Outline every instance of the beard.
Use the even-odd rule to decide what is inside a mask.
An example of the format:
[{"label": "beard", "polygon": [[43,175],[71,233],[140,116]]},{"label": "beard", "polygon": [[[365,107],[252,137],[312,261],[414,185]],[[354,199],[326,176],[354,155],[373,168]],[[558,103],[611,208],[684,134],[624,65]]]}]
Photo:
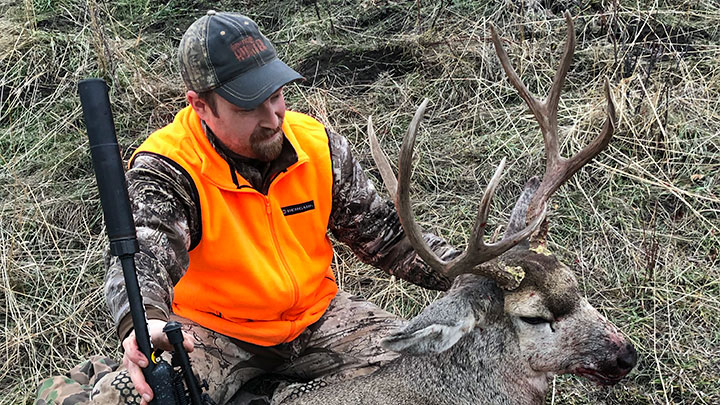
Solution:
[{"label": "beard", "polygon": [[[277,158],[281,154],[284,137],[281,128],[279,127],[274,130],[258,129],[252,133],[249,140],[250,142],[250,148],[258,160],[268,162]],[[274,136],[279,132],[280,132],[280,136]]]}]

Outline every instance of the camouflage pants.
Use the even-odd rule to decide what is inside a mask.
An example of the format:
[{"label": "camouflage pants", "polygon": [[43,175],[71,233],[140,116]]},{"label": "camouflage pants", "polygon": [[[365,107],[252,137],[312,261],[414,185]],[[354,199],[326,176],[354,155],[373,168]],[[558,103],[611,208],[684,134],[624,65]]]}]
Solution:
[{"label": "camouflage pants", "polygon": [[[290,381],[306,381],[319,379],[325,384],[371,373],[381,365],[397,357],[396,353],[387,351],[380,346],[379,340],[388,333],[397,329],[402,321],[395,316],[364,300],[340,291],[324,315],[293,341],[272,347],[257,346],[214,332],[186,319],[175,316],[171,318],[182,323],[184,331],[193,335],[197,343],[193,352],[189,354],[194,372],[209,385],[208,393],[217,404],[248,404],[259,398],[240,389],[248,382],[264,375],[271,375]],[[35,405],[56,404],[66,405],[77,404],[113,404],[140,403],[140,397],[134,389],[125,370],[114,363],[95,357],[72,370],[67,376],[50,378],[41,383]]]}]

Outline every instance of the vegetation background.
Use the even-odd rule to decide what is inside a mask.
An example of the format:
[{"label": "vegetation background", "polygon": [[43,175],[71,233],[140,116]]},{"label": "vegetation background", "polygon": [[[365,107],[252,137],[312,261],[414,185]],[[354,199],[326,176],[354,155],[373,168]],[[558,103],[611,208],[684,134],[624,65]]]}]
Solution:
[{"label": "vegetation background", "polygon": [[[117,130],[125,159],[151,131],[167,123],[185,102],[175,62],[175,49],[185,28],[208,9],[242,11],[255,19],[276,44],[282,57],[308,79],[286,91],[289,107],[311,114],[350,139],[358,158],[374,178],[378,177],[370,157],[365,128],[367,117],[372,115],[382,144],[393,159],[416,106],[426,96],[432,100],[419,134],[413,182],[416,211],[424,227],[463,247],[482,191],[500,158],[507,156],[510,164],[491,213],[492,231],[500,231],[526,178],[543,170],[542,140],[533,117],[504,77],[488,39],[490,21],[498,27],[513,62],[531,90],[540,95],[549,87],[565,36],[564,9],[573,14],[578,43],[559,109],[564,153],[577,151],[597,133],[604,119],[603,79],[609,77],[619,109],[619,126],[609,147],[556,194],[551,214],[550,248],[574,268],[589,300],[621,328],[640,351],[638,367],[618,387],[602,388],[570,375],[555,378],[548,404],[720,404],[720,220],[720,8],[717,0],[478,0],[405,1],[373,0],[271,0],[267,1],[145,0],[0,0],[0,364],[0,404],[31,404],[40,379],[63,373],[90,355],[101,353],[119,358],[118,343],[103,300],[103,249],[107,245],[76,86],[79,79],[97,75],[109,81]],[[357,263],[343,247],[338,247],[337,270],[343,288],[360,294],[403,316],[412,316],[436,296]]]}]

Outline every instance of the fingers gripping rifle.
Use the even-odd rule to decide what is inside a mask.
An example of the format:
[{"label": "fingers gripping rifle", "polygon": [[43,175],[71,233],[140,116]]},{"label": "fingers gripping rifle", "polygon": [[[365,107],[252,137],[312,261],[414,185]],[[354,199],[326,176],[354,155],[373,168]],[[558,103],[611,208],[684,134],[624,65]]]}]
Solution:
[{"label": "fingers gripping rifle", "polygon": [[90,149],[109,240],[111,254],[118,257],[121,263],[129,301],[131,316],[139,349],[149,361],[149,365],[143,369],[143,373],[154,394],[153,405],[166,405],[187,404],[200,405],[213,403],[207,394],[201,394],[201,387],[191,369],[189,358],[182,344],[183,338],[179,322],[169,322],[163,330],[174,348],[173,355],[173,366],[161,359],[158,352],[154,352],[147,327],[147,323],[135,267],[134,256],[139,250],[133,218],[130,207],[123,167],[111,112],[107,87],[102,79],[88,79],[80,82],[78,87],[90,144]]}]

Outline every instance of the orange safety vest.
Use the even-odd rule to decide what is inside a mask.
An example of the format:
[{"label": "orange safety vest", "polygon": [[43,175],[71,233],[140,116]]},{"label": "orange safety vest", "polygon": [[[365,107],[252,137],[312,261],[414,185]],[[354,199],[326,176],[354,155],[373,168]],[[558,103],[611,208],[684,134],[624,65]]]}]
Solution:
[{"label": "orange safety vest", "polygon": [[337,292],[337,284],[331,268],[333,253],[327,230],[332,204],[332,188],[333,178],[328,137],[322,124],[303,114],[287,111],[282,129],[298,155],[298,161],[274,179],[266,196],[255,190],[239,175],[239,187],[233,183],[228,163],[218,154],[206,137],[197,114],[189,105],[179,112],[171,124],[153,133],[134,153],[149,152],[165,156],[182,166],[191,176],[199,195],[202,232],[200,241],[189,253],[189,267],[174,289],[173,312],[215,331],[256,345],[269,346],[293,340],[308,326],[320,318]]}]

